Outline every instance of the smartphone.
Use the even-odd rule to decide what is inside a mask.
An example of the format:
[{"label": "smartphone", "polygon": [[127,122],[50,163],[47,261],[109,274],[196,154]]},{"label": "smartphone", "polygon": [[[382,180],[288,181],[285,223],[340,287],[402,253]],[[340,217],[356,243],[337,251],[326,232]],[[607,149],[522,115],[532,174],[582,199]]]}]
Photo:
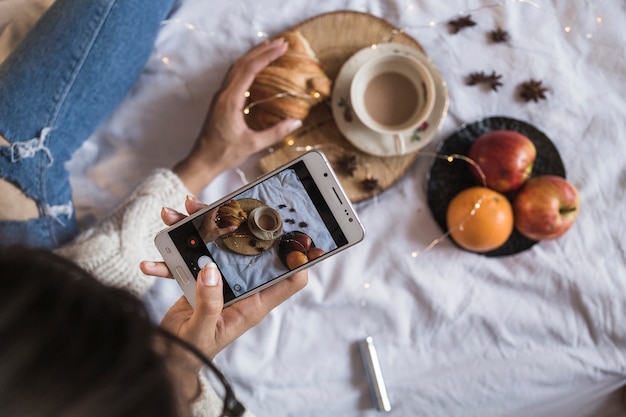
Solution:
[{"label": "smartphone", "polygon": [[259,291],[350,247],[363,240],[365,230],[326,157],[322,152],[314,150],[306,153],[219,200],[206,208],[167,228],[157,234],[155,244],[191,305],[195,307],[196,278],[201,268],[212,260],[220,270],[223,280],[225,306]]}]

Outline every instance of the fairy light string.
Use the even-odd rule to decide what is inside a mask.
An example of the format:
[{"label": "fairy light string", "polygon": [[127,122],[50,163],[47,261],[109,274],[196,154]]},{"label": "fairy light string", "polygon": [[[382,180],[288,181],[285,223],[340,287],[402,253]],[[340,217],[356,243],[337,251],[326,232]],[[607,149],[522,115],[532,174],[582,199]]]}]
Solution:
[{"label": "fairy light string", "polygon": [[[246,115],[250,114],[251,109],[255,106],[278,99],[286,97],[298,98],[311,101],[314,103],[319,99],[321,95],[318,91],[312,90],[308,94],[300,93],[289,91],[283,91],[264,98],[248,102],[243,110],[243,114]],[[251,98],[251,91],[247,91],[243,94],[247,99]]]}]

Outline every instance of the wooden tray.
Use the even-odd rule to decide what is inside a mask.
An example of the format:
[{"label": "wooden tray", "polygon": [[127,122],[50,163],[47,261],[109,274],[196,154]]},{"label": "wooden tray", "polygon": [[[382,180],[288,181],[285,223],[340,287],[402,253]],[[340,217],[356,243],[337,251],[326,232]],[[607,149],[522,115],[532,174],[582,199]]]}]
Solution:
[{"label": "wooden tray", "polygon": [[[352,202],[358,202],[372,197],[390,187],[401,178],[417,157],[417,153],[391,157],[379,157],[362,152],[351,144],[339,131],[334,120],[329,102],[322,103],[313,108],[300,129],[286,139],[285,144],[276,148],[261,158],[260,167],[262,171],[267,172],[293,159],[301,154],[309,147],[321,150],[326,154],[337,174],[342,185]],[[353,54],[365,47],[384,42],[396,42],[415,47],[424,52],[420,44],[387,21],[366,13],[351,11],[338,11],[317,16],[297,24],[293,29],[299,30],[308,41],[322,63],[329,78],[334,80],[342,66]],[[356,157],[357,168],[352,175],[345,174],[342,163],[347,155]],[[362,181],[368,178],[377,180],[379,188],[371,189],[364,188]]]}]

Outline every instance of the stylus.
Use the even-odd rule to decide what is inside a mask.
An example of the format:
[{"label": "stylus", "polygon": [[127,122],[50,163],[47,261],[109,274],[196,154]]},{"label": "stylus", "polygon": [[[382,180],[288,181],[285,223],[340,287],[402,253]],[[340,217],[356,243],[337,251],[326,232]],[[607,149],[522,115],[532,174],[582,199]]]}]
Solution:
[{"label": "stylus", "polygon": [[391,404],[388,396],[376,350],[372,337],[368,335],[360,344],[361,355],[365,366],[367,378],[374,402],[377,410],[387,412],[391,410]]}]

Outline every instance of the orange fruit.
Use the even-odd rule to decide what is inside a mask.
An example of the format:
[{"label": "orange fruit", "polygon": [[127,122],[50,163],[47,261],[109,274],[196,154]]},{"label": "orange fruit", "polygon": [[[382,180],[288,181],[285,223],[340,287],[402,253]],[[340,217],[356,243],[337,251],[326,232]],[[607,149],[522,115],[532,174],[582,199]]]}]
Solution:
[{"label": "orange fruit", "polygon": [[306,255],[302,252],[295,250],[290,252],[286,256],[286,263],[289,269],[292,270],[297,268],[302,265],[303,265],[309,261]]},{"label": "orange fruit", "polygon": [[487,188],[477,186],[463,190],[450,201],[446,214],[447,225],[451,236],[458,245],[470,251],[477,252],[485,252],[496,249],[506,242],[513,231],[514,221],[512,206],[506,197],[500,193]]}]

